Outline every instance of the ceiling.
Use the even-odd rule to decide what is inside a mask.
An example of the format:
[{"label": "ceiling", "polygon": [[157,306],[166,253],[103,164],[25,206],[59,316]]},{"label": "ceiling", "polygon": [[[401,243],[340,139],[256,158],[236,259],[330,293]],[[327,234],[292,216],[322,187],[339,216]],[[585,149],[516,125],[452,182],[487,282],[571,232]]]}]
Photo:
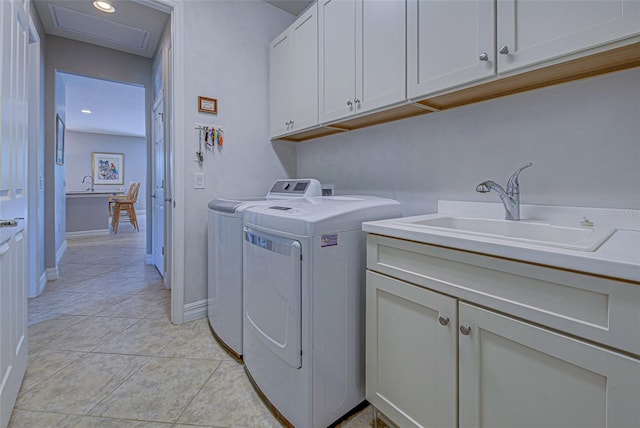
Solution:
[{"label": "ceiling", "polygon": [[[65,129],[74,131],[129,136],[144,137],[146,133],[145,120],[145,92],[144,87],[130,84],[126,84],[64,73],[60,73],[65,84]],[[90,110],[91,114],[81,113],[82,108]]]},{"label": "ceiling", "polygon": [[[111,14],[98,11],[93,7],[92,0],[32,0],[47,34],[58,36],[149,58],[153,57],[170,15],[142,4],[152,4],[147,0],[110,0],[117,11]],[[66,93],[66,130],[118,135],[145,136],[144,99],[144,91],[142,87],[69,74],[64,74]],[[313,0],[262,0],[272,5],[297,16],[313,2]],[[85,108],[90,109],[93,114],[87,115],[79,111]]]}]

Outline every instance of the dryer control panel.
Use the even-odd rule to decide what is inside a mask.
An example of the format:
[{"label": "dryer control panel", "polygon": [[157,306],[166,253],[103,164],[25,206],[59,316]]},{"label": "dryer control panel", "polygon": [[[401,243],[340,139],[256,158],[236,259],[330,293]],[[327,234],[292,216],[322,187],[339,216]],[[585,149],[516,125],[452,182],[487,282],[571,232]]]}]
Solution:
[{"label": "dryer control panel", "polygon": [[319,196],[321,193],[321,187],[319,182],[314,179],[293,179],[289,180],[277,180],[273,185],[269,192],[270,195],[279,194],[277,195],[300,196],[305,196],[309,197],[314,196]]}]

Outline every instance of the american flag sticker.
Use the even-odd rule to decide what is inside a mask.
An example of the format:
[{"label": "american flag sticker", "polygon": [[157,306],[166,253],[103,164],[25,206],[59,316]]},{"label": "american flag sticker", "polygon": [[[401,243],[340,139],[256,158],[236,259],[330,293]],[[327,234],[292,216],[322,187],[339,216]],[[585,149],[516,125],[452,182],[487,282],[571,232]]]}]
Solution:
[{"label": "american flag sticker", "polygon": [[321,238],[321,247],[325,247],[336,246],[338,245],[338,235],[336,234],[328,234],[326,235],[322,235]]}]

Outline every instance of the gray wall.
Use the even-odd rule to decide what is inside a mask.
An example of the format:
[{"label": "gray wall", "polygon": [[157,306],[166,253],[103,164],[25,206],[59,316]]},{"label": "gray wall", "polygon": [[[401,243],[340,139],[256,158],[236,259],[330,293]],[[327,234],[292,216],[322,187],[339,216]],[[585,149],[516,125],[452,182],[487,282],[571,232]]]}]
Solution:
[{"label": "gray wall", "polygon": [[65,105],[54,106],[58,89],[55,84],[55,71],[82,75],[109,80],[143,85],[145,90],[147,116],[146,133],[150,137],[150,123],[148,118],[152,102],[151,77],[151,60],[145,58],[55,36],[48,36],[46,52],[45,127],[46,189],[46,221],[45,225],[46,267],[50,268],[55,266],[55,255],[66,239],[63,228],[65,217],[57,207],[65,207],[65,193],[64,176],[64,167],[55,166],[54,153],[55,116],[56,108],[63,108]]},{"label": "gray wall", "polygon": [[475,193],[476,184],[489,178],[503,185],[514,170],[528,162],[535,164],[520,175],[521,202],[531,204],[587,206],[640,209],[640,68],[524,93],[450,110],[314,140],[299,144],[297,154],[297,175],[314,177],[325,183],[336,183],[336,193],[372,194],[394,198],[403,203],[405,215],[436,211],[437,199],[447,199],[498,202],[496,195]]},{"label": "gray wall", "polygon": [[[264,2],[244,1],[184,2],[185,113],[185,133],[183,141],[176,141],[177,149],[185,152],[184,171],[186,181],[184,189],[176,189],[176,195],[184,191],[186,208],[185,225],[176,224],[178,234],[184,226],[185,250],[184,256],[185,276],[185,304],[204,301],[207,297],[207,202],[217,197],[232,196],[252,196],[265,194],[275,179],[295,175],[295,146],[285,143],[271,143],[269,139],[269,104],[268,100],[269,54],[269,42],[294,20],[293,16]],[[194,128],[197,122],[225,127],[225,140],[223,150],[207,151],[202,165],[194,160],[199,135]],[[197,112],[197,96],[213,97],[218,100],[218,115]],[[194,172],[206,173],[204,190],[193,189]]]},{"label": "gray wall", "polygon": [[124,153],[124,185],[95,185],[95,191],[117,191],[121,189],[126,191],[131,181],[141,182],[141,186],[136,211],[146,210],[146,198],[147,164],[147,151],[146,138],[138,137],[68,131],[66,135],[65,159],[66,175],[66,191],[82,191],[87,189],[88,183],[83,184],[82,180],[85,175],[92,175],[92,152]]}]

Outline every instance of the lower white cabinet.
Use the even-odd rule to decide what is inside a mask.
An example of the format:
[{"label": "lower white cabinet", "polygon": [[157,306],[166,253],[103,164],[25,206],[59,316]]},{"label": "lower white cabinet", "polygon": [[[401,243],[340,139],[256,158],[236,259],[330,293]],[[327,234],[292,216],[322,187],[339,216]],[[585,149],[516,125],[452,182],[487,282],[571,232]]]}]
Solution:
[{"label": "lower white cabinet", "polygon": [[456,299],[426,290],[417,286],[367,271],[366,310],[366,397],[369,402],[401,427],[455,427],[457,419],[457,334]]},{"label": "lower white cabinet", "polygon": [[366,308],[366,399],[399,427],[634,427],[640,426],[640,360],[564,334],[403,281],[368,270],[367,275]]}]

